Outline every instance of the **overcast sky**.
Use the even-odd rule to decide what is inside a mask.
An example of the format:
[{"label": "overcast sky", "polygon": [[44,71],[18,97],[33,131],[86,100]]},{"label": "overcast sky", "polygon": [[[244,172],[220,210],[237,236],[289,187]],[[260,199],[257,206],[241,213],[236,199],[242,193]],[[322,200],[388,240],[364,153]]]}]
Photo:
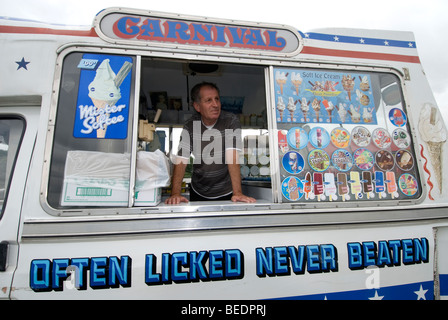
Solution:
[{"label": "overcast sky", "polygon": [[411,31],[415,34],[419,55],[440,109],[447,109],[443,114],[448,123],[448,81],[445,79],[448,72],[447,36],[445,32],[448,28],[448,0],[378,0],[372,1],[350,0],[277,0],[273,1],[259,0],[227,0],[223,1],[197,0],[82,0],[0,0],[0,16],[14,17],[68,25],[91,25],[96,14],[104,8],[118,6],[166,12],[240,20],[285,24],[289,25],[303,32],[318,28],[336,27],[378,29]]}]

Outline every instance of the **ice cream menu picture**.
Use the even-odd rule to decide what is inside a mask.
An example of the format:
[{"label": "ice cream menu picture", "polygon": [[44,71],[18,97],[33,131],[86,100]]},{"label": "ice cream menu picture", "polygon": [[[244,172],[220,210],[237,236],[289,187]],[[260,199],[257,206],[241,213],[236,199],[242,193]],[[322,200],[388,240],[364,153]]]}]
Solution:
[{"label": "ice cream menu picture", "polygon": [[276,99],[276,116],[278,122],[293,123],[335,123],[360,124],[364,123],[377,124],[370,75],[358,73],[344,73],[321,71],[298,71],[283,69],[278,69],[275,73]]},{"label": "ice cream menu picture", "polygon": [[121,56],[94,54],[84,54],[78,66],[81,70],[73,135],[77,138],[119,139],[123,139],[127,138],[128,126],[130,94],[131,82],[132,58]]},{"label": "ice cream menu picture", "polygon": [[[284,202],[329,202],[399,200],[418,199],[422,193],[418,170],[405,108],[401,101],[401,93],[398,85],[390,87],[396,80],[387,74],[383,74],[278,68],[274,69],[275,113],[277,126],[280,178],[279,196]],[[381,93],[382,82],[385,88],[396,90],[392,100],[385,98]]]}]

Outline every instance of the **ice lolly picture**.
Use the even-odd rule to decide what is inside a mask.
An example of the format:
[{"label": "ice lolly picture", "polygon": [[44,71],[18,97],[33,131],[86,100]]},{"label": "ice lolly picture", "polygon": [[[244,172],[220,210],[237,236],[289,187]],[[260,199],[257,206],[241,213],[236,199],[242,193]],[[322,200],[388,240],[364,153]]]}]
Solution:
[{"label": "ice lolly picture", "polygon": [[295,201],[298,199],[299,199],[299,191],[297,183],[297,180],[293,178],[290,178],[288,184],[290,200]]},{"label": "ice lolly picture", "polygon": [[302,198],[303,194],[304,194],[303,185],[302,181],[298,178],[293,176],[288,176],[290,177],[285,178],[283,182],[282,183],[282,190],[281,188],[282,193],[286,200],[293,201],[297,201]]},{"label": "ice lolly picture", "polygon": [[355,197],[357,200],[359,197],[360,192],[361,194],[362,189],[359,172],[355,171],[351,171],[353,172],[350,172],[350,176],[351,192]]},{"label": "ice lolly picture", "polygon": [[381,171],[376,171],[375,173],[375,177],[374,181],[375,185],[375,192],[378,193],[380,200],[385,190],[385,188],[384,173]]},{"label": "ice lolly picture", "polygon": [[289,151],[287,140],[287,131],[283,130],[279,130],[278,133],[278,145],[281,153],[285,153]]},{"label": "ice lolly picture", "polygon": [[295,145],[297,149],[300,149],[301,147],[301,131],[300,129],[296,129],[295,132]]},{"label": "ice lolly picture", "polygon": [[308,172],[305,176],[305,180],[303,181],[304,185],[305,198],[307,201],[310,197],[310,193],[313,191],[312,184],[313,183],[312,180],[311,174]]},{"label": "ice lolly picture", "polygon": [[372,177],[372,175],[370,171],[366,171],[362,173],[362,181],[363,191],[367,196],[368,199],[370,199],[370,195],[373,190]]},{"label": "ice lolly picture", "polygon": [[347,194],[348,196],[349,190],[347,182],[347,175],[344,173],[338,173],[337,176],[337,181],[338,193],[342,198],[342,199],[345,203],[346,197]]},{"label": "ice lolly picture", "polygon": [[335,198],[337,190],[336,189],[335,181],[335,177],[333,173],[326,173],[324,174],[325,188],[325,195],[330,198],[329,199],[331,202]]},{"label": "ice lolly picture", "polygon": [[322,200],[321,199],[321,196],[324,192],[323,175],[322,173],[314,173],[313,176],[314,193],[317,197],[318,201]]},{"label": "ice lolly picture", "polygon": [[395,198],[395,194],[397,190],[397,186],[395,178],[395,173],[391,171],[387,171],[389,172],[386,172],[386,179],[387,191],[392,197],[392,199]]}]

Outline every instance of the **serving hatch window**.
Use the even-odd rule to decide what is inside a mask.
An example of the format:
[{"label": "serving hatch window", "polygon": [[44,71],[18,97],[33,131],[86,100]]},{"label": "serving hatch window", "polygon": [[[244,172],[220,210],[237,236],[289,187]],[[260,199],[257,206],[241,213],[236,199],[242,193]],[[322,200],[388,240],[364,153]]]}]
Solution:
[{"label": "serving hatch window", "polygon": [[[260,199],[272,200],[272,191],[270,181],[269,156],[265,75],[265,67],[247,66],[227,64],[193,64],[185,61],[139,58],[141,68],[136,70],[136,57],[122,55],[74,52],[65,55],[63,63],[55,123],[47,190],[47,202],[54,210],[111,207],[157,207],[163,211],[165,206],[163,200],[170,195],[170,164],[168,160],[171,153],[176,151],[183,124],[195,112],[190,103],[190,90],[197,82],[208,81],[216,83],[220,87],[222,109],[237,114],[241,123],[244,150],[241,155],[243,188],[246,192]],[[139,72],[140,80],[139,105],[134,106],[135,94],[135,80]],[[189,176],[186,172],[183,191],[188,198]],[[157,187],[146,188],[147,182],[158,181]],[[162,179],[159,172],[169,172]],[[257,195],[261,187],[264,196]],[[138,123],[138,128],[134,128],[134,123]],[[155,172],[157,179],[152,178]]]},{"label": "serving hatch window", "polygon": [[311,69],[278,68],[274,70],[275,88],[275,111],[278,130],[279,178],[279,199],[283,202],[347,202],[417,199],[422,195],[421,186],[411,134],[399,79],[395,74]]},{"label": "serving hatch window", "polygon": [[135,70],[135,58],[128,56],[88,53],[70,53],[64,59],[54,132],[54,137],[49,178],[47,201],[53,208],[101,206],[128,206],[131,165],[132,120],[133,116],[132,106]]},{"label": "serving hatch window", "polygon": [[[243,193],[257,199],[257,203],[293,203],[309,204],[337,202],[359,202],[397,200],[416,200],[421,197],[422,188],[399,78],[392,73],[295,68],[273,68],[275,105],[268,104],[266,89],[266,67],[234,64],[192,63],[181,60],[167,60],[145,57],[139,58],[140,70],[136,70],[136,56],[74,52],[66,55],[63,64],[55,124],[47,193],[48,204],[56,209],[107,207],[157,206],[159,210],[171,210],[162,202],[170,195],[169,156],[177,151],[183,125],[194,113],[190,98],[190,89],[196,84],[204,81],[216,83],[220,89],[222,109],[237,114],[242,126],[242,150],[240,157]],[[135,79],[139,72],[140,82],[139,105],[135,107]],[[182,191],[188,199],[190,177],[188,167]],[[155,179],[149,173],[168,172],[166,176]],[[156,187],[145,182],[160,181]],[[138,128],[133,127],[138,121]]]}]

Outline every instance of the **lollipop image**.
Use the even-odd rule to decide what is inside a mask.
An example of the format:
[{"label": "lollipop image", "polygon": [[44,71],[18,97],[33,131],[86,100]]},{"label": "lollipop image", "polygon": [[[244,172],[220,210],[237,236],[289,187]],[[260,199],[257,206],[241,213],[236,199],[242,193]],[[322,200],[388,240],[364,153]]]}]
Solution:
[{"label": "lollipop image", "polygon": [[362,189],[359,172],[353,171],[350,172],[350,177],[351,191],[354,196],[355,194],[355,198],[358,199],[359,197],[360,192],[361,194]]},{"label": "lollipop image", "polygon": [[98,68],[94,80],[88,85],[89,95],[94,105],[97,109],[98,114],[97,118],[97,122],[102,123],[101,127],[96,131],[97,135],[97,138],[104,138],[107,130],[107,124],[103,124],[108,120],[109,114],[107,111],[107,106],[111,107],[115,106],[116,102],[121,98],[120,87],[122,83],[132,68],[132,63],[125,62],[117,75],[114,72],[110,66],[110,59],[105,59]]},{"label": "lollipop image", "polygon": [[349,188],[347,182],[347,175],[344,173],[339,173],[337,174],[337,178],[338,192],[341,197],[342,195],[342,200],[345,201],[346,199],[346,194],[347,196],[349,192]]},{"label": "lollipop image", "polygon": [[326,173],[324,174],[325,186],[325,194],[328,198],[329,196],[330,201],[334,201],[332,200],[335,199],[337,188],[336,190],[335,177],[333,173]]},{"label": "lollipop image", "polygon": [[313,187],[313,182],[311,176],[312,175],[308,172],[305,177],[304,185],[304,189],[305,195],[306,200],[310,199],[310,192],[311,194],[313,190],[312,185]]}]

